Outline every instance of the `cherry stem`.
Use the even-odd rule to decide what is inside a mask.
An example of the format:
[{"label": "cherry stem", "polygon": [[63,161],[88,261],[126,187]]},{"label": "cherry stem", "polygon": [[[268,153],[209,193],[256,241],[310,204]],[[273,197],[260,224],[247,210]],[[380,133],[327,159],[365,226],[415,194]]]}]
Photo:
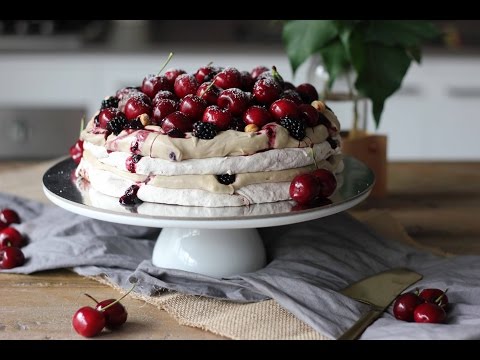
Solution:
[{"label": "cherry stem", "polygon": [[437,303],[439,303],[446,294],[448,290],[448,288],[442,293],[444,294],[440,295],[437,299],[436,298],[434,302]]},{"label": "cherry stem", "polygon": [[102,311],[104,311],[119,302],[124,298],[131,292],[132,292],[136,285],[136,283],[134,283],[132,287],[121,297],[108,305],[106,307],[102,308]]},{"label": "cherry stem", "polygon": [[160,74],[164,69],[170,61],[174,54],[175,53],[171,52],[170,53],[166,61],[165,61],[157,75],[161,75]]},{"label": "cherry stem", "polygon": [[206,67],[210,67],[213,63],[213,61],[210,61],[206,66]]},{"label": "cherry stem", "polygon": [[283,79],[277,70],[276,66],[272,66],[272,74],[275,80],[280,81],[278,82],[283,81]]},{"label": "cherry stem", "polygon": [[214,85],[215,77],[213,78],[209,86],[203,91],[202,92],[199,97],[202,98],[203,98],[203,97]]},{"label": "cherry stem", "polygon": [[83,294],[91,299],[97,304],[99,303],[95,298],[90,295],[86,293]]}]

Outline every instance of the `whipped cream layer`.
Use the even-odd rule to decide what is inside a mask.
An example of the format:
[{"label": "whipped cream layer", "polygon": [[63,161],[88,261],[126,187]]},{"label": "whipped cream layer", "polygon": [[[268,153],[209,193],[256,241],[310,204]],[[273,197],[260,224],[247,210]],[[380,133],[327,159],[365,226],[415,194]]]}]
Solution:
[{"label": "whipped cream layer", "polygon": [[297,148],[307,147],[324,142],[331,135],[336,135],[339,130],[338,120],[333,112],[327,109],[324,114],[331,123],[335,134],[330,134],[326,126],[307,127],[305,140],[299,141],[291,137],[286,129],[275,123],[266,124],[261,130],[254,132],[241,132],[232,130],[222,131],[212,139],[208,140],[199,139],[187,133],[185,138],[174,138],[166,135],[159,126],[147,126],[141,130],[124,130],[118,135],[111,134],[106,138],[106,131],[95,127],[93,117],[89,122],[87,126],[81,133],[81,139],[88,143],[104,147],[108,150],[130,153],[173,161],[180,161],[188,159],[201,159],[215,157],[250,155],[270,149]]},{"label": "whipped cream layer", "polygon": [[[333,155],[340,155],[340,146],[333,150],[327,141],[315,145],[311,148],[297,148],[275,149],[258,153],[248,156],[235,156],[185,160],[180,163],[146,156],[141,158],[135,165],[135,173],[146,175],[164,175],[168,176],[177,175],[212,174],[218,175],[223,174],[234,174],[267,171],[275,171],[303,167],[327,159]],[[84,149],[97,158],[101,163],[112,166],[121,170],[128,170],[127,166],[127,162],[131,155],[130,153],[120,152],[108,152],[104,147],[88,143],[84,143]]]}]

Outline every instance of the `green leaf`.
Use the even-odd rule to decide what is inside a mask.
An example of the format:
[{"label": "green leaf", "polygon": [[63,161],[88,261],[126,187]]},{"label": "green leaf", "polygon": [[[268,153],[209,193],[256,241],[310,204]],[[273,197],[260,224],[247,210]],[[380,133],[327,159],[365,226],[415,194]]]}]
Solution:
[{"label": "green leaf", "polygon": [[294,74],[299,66],[313,54],[326,45],[330,41],[338,35],[337,29],[333,20],[291,20],[283,27],[283,39],[293,72]]},{"label": "green leaf", "polygon": [[422,56],[420,47],[416,46],[415,46],[407,49],[407,52],[411,58],[417,62],[419,65],[421,62],[421,60]]},{"label": "green leaf", "polygon": [[345,71],[349,66],[349,58],[342,42],[338,36],[337,38],[319,51],[322,57],[323,63],[328,73],[329,73],[328,88],[331,89],[338,75]]},{"label": "green leaf", "polygon": [[422,41],[434,38],[441,34],[432,22],[416,20],[370,20],[365,35],[365,41],[370,42],[378,42],[383,44],[392,46],[397,45],[401,45],[407,47],[418,46]]},{"label": "green leaf", "polygon": [[387,98],[400,88],[403,79],[411,63],[411,59],[403,47],[391,47],[378,43],[365,43],[363,35],[361,31],[355,31],[350,38],[350,50],[354,67],[358,75],[355,84],[358,91],[372,100],[374,120],[377,128],[380,122],[381,115],[383,111],[384,103]]}]

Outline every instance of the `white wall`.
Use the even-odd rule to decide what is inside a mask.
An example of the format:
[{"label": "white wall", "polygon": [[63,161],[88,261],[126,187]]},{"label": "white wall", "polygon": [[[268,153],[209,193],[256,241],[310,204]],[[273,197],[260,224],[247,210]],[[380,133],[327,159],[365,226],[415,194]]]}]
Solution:
[{"label": "white wall", "polygon": [[[452,56],[425,56],[421,66],[412,65],[404,81],[403,91],[393,96],[387,101],[379,132],[389,134],[389,159],[394,160],[480,160],[480,57]],[[103,98],[123,86],[140,84],[144,75],[156,72],[170,50],[166,50],[148,54],[90,53],[28,54],[0,54],[0,107],[58,106],[63,107],[82,106],[86,108],[88,118],[97,110]],[[258,65],[276,65],[285,79],[291,80],[291,73],[287,58],[281,50],[272,48],[224,48],[220,50],[178,49],[170,66],[192,71],[211,61],[224,66],[235,66],[241,70],[248,70]],[[295,83],[306,81],[307,64],[297,72]],[[347,129],[350,125],[346,115],[339,118]],[[77,129],[79,119],[66,119]],[[367,129],[374,130],[373,122],[370,117]]]}]

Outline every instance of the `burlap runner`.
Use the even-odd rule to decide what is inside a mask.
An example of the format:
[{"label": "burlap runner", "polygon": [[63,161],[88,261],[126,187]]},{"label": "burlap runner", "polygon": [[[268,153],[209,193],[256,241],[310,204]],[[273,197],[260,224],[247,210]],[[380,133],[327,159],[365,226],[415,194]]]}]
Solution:
[{"label": "burlap runner", "polygon": [[[166,311],[176,319],[179,324],[199,328],[232,339],[245,339],[260,340],[264,339],[279,340],[329,340],[330,338],[318,332],[283,308],[274,299],[255,303],[239,303],[181,294],[174,292],[168,292],[154,296],[144,296],[132,293],[132,297],[146,302]],[[438,255],[450,255],[437,248],[428,248],[418,243],[407,234],[399,222],[394,219],[387,211],[370,210],[372,211],[355,216],[385,238],[401,242],[420,249],[430,251]],[[110,286],[123,293],[123,289],[101,277],[91,277],[97,281]]]}]

